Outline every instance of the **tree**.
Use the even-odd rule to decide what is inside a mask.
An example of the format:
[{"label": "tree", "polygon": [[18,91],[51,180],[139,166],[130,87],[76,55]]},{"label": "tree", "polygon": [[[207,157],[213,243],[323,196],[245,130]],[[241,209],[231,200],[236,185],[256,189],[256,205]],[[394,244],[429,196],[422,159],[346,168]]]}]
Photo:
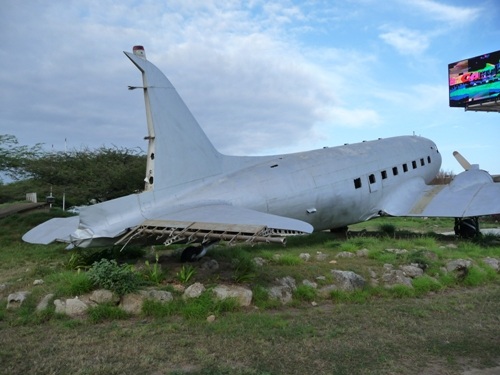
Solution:
[{"label": "tree", "polygon": [[0,196],[4,202],[8,200],[9,192],[15,192],[15,196],[10,199],[19,199],[21,188],[25,193],[35,191],[42,195],[52,193],[60,199],[65,193],[67,206],[74,205],[88,204],[92,200],[103,201],[130,194],[143,189],[146,163],[146,157],[141,150],[114,147],[110,148],[102,147],[96,150],[84,149],[65,152],[45,152],[39,144],[32,147],[19,146],[16,137],[9,135],[0,135],[0,171],[17,181],[6,189],[7,185],[1,186]]},{"label": "tree", "polygon": [[[34,147],[20,146],[16,137],[8,134],[0,134],[0,173],[8,176],[14,179],[18,179],[20,170],[22,172],[25,162],[28,160],[42,156],[42,145],[37,143]],[[0,181],[2,180],[2,176],[0,174]]]}]

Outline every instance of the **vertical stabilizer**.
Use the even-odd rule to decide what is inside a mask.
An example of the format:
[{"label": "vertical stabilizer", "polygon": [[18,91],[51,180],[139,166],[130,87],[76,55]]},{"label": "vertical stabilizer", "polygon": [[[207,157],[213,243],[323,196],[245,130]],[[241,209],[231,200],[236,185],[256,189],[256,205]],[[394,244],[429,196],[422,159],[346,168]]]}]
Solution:
[{"label": "vertical stabilizer", "polygon": [[[136,46],[133,53],[124,52],[129,59],[142,71],[146,113],[148,128],[148,156],[146,180],[146,190],[161,189],[204,178],[221,172],[222,166],[222,156],[213,146],[171,83],[160,70],[146,59],[144,48]],[[139,87],[128,87],[132,89]]]}]

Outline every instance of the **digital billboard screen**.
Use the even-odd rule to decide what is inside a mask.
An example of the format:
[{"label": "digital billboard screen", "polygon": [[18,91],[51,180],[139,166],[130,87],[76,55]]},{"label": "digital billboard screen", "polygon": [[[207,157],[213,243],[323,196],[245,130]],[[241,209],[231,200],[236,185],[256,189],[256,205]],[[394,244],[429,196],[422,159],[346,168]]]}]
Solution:
[{"label": "digital billboard screen", "polygon": [[449,92],[449,105],[452,107],[466,107],[470,105],[500,100],[500,50],[494,52],[448,64]]}]

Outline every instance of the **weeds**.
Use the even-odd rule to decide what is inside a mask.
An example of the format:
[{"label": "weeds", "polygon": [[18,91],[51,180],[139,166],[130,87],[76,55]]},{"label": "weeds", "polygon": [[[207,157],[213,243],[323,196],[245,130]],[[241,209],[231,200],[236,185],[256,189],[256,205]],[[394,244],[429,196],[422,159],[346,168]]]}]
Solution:
[{"label": "weeds", "polygon": [[155,256],[155,261],[156,262],[151,265],[149,261],[147,259],[145,262],[145,269],[143,272],[145,279],[156,284],[160,284],[163,280],[165,277],[165,275],[161,268],[161,266],[159,263],[159,255],[156,251]]},{"label": "weeds", "polygon": [[89,280],[92,282],[93,286],[110,290],[115,292],[121,296],[138,290],[140,285],[140,281],[138,276],[129,265],[118,265],[116,261],[114,260],[101,259],[100,261],[94,263],[87,273]]},{"label": "weeds", "polygon": [[189,265],[183,265],[179,272],[177,273],[177,277],[180,282],[184,284],[188,283],[196,273],[196,269],[193,266]]}]

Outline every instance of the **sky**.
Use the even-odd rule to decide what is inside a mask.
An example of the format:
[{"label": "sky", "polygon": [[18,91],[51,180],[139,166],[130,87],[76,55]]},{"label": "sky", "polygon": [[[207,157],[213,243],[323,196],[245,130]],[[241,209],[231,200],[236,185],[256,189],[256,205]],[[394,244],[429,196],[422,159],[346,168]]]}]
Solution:
[{"label": "sky", "polygon": [[448,63],[500,50],[500,2],[493,0],[343,0],[339,1],[207,0],[88,0],[0,0],[0,134],[13,134],[23,146],[43,143],[47,150],[62,151],[69,149],[108,147],[148,148],[144,137],[147,131],[142,90],[127,91],[127,85],[142,85],[141,74],[121,51],[132,51],[133,45],[144,45],[147,57],[169,78],[219,152],[234,155],[261,155],[294,152],[399,135],[420,135],[434,140],[443,156],[442,170],[455,173],[463,171],[451,153],[457,149],[471,162],[492,173],[500,173],[500,114],[465,111],[461,108],[450,108],[448,102]]}]

